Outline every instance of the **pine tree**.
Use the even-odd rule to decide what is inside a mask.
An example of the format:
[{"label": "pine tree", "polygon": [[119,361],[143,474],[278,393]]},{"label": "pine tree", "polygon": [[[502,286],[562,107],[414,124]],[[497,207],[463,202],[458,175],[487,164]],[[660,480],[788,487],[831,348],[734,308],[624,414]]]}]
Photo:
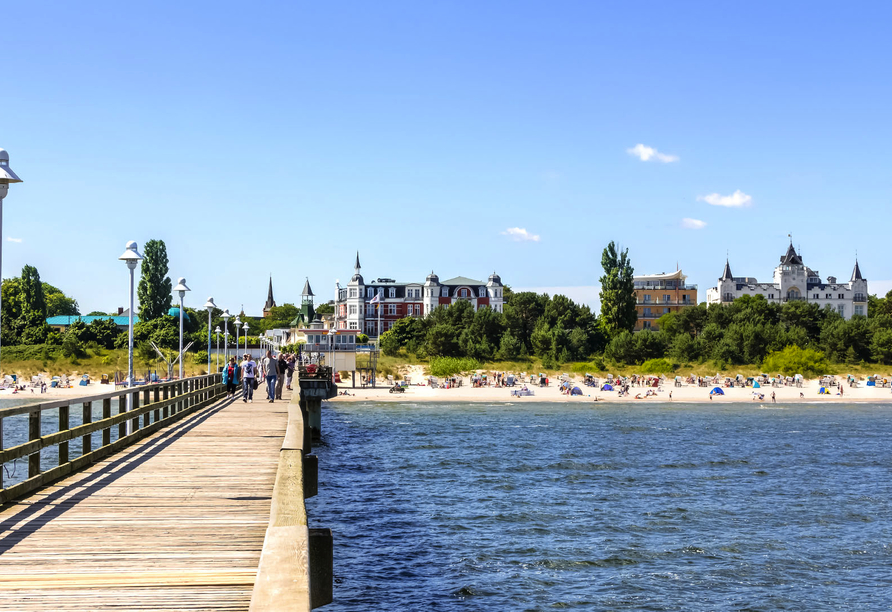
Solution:
[{"label": "pine tree", "polygon": [[144,258],[141,265],[141,276],[138,287],[137,293],[140,305],[140,317],[142,321],[150,321],[167,314],[172,302],[172,283],[168,273],[169,262],[166,250],[166,246],[163,240],[148,240],[144,246]]},{"label": "pine tree", "polygon": [[634,281],[633,277],[634,271],[628,257],[628,249],[618,254],[615,244],[612,240],[604,250],[602,256],[602,266],[605,274],[600,278],[601,288],[600,294],[601,304],[600,318],[603,329],[609,337],[622,330],[632,331],[637,320],[637,314],[635,306]]}]

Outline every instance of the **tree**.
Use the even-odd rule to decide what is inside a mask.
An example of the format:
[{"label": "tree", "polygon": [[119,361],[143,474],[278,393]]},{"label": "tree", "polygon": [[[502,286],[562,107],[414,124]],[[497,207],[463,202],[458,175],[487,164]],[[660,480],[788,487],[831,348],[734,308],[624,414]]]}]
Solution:
[{"label": "tree", "polygon": [[22,313],[34,312],[45,319],[47,315],[47,307],[42,285],[37,269],[29,265],[25,265],[22,270],[20,286],[20,298],[22,306]]},{"label": "tree", "polygon": [[637,315],[635,305],[634,282],[633,278],[634,272],[628,257],[628,249],[618,253],[615,243],[611,241],[602,253],[602,266],[605,274],[600,278],[601,288],[600,294],[601,304],[601,323],[609,337],[622,330],[632,331],[637,320]]},{"label": "tree", "polygon": [[48,283],[44,282],[42,283],[46,304],[46,317],[61,316],[75,316],[79,315],[79,306],[76,300],[67,296],[59,289]]},{"label": "tree", "polygon": [[328,303],[324,303],[315,307],[315,313],[320,315],[327,314],[334,314],[334,306]]},{"label": "tree", "polygon": [[140,317],[142,321],[150,321],[167,314],[172,302],[172,280],[167,276],[169,263],[165,243],[161,240],[148,240],[144,246],[144,258],[141,265],[141,275],[137,292],[140,305]]},{"label": "tree", "polygon": [[531,292],[513,293],[510,297],[506,296],[507,301],[504,307],[505,318],[508,329],[516,338],[521,341],[529,352],[533,349],[532,336],[534,330],[545,309],[548,299],[548,295],[542,295]]}]

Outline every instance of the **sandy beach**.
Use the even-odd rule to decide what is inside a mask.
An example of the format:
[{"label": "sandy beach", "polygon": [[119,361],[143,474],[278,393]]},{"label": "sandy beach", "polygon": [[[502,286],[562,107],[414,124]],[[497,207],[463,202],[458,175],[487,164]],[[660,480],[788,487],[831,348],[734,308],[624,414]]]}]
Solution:
[{"label": "sandy beach", "polygon": [[[725,395],[709,396],[715,385],[704,387],[683,385],[677,388],[671,379],[650,397],[645,397],[648,387],[631,387],[629,395],[620,397],[617,391],[602,391],[593,387],[584,386],[581,379],[577,377],[574,382],[584,393],[580,396],[570,396],[562,394],[557,383],[552,381],[549,387],[528,387],[535,395],[522,397],[512,396],[512,390],[521,389],[522,384],[511,388],[490,387],[472,388],[465,377],[461,387],[451,388],[432,388],[426,385],[411,385],[402,393],[391,393],[385,382],[376,388],[352,388],[350,380],[339,385],[339,390],[350,395],[340,395],[331,401],[344,402],[373,401],[413,402],[422,401],[477,402],[509,402],[513,403],[543,401],[566,402],[611,402],[634,403],[650,402],[715,403],[750,402],[757,405],[772,403],[772,392],[777,403],[810,403],[845,402],[892,403],[892,388],[867,387],[865,381],[861,381],[857,387],[848,387],[843,380],[842,396],[839,387],[830,387],[830,394],[819,394],[820,384],[819,380],[806,380],[801,387],[789,386],[753,388],[749,387],[721,388]],[[763,399],[753,397],[754,392],[765,395]],[[642,399],[636,399],[637,394],[641,395]]]}]

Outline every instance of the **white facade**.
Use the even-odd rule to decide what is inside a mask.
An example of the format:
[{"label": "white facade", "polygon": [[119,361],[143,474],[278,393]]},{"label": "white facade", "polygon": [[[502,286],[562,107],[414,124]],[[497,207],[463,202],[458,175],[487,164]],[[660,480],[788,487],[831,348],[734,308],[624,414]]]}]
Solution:
[{"label": "white facade", "polygon": [[821,308],[828,306],[840,313],[847,320],[856,315],[867,316],[867,306],[868,284],[861,274],[857,259],[849,282],[838,282],[835,277],[828,277],[826,282],[820,278],[819,272],[812,270],[806,266],[791,244],[774,272],[774,283],[761,283],[750,277],[733,277],[728,261],[716,287],[707,290],[707,303],[728,303],[745,295],[763,295],[769,302],[782,303],[790,301],[804,301],[818,304]]}]

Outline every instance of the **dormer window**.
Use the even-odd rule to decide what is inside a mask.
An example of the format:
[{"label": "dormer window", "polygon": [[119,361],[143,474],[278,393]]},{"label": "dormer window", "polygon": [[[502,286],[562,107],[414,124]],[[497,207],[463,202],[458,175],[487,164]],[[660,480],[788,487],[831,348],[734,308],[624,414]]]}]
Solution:
[{"label": "dormer window", "polygon": [[395,288],[389,288],[388,293],[388,297],[393,298],[397,297],[396,296],[396,292]]},{"label": "dormer window", "polygon": [[485,287],[480,287],[478,291],[478,296],[482,298],[483,296],[484,298],[486,294]]},{"label": "dormer window", "polygon": [[449,297],[449,291],[447,287],[443,287],[442,290],[442,297]]}]

